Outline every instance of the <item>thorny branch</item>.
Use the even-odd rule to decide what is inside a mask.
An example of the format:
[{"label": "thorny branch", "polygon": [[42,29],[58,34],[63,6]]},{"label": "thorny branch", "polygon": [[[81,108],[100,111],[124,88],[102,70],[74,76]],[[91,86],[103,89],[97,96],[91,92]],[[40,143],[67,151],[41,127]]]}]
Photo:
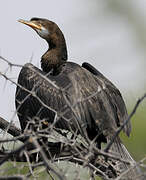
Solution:
[{"label": "thorny branch", "polygon": [[[58,142],[47,142],[45,145],[42,141],[42,137],[50,138],[50,133],[54,132],[54,126],[56,122],[59,118],[64,116],[68,109],[63,110],[58,113],[53,109],[49,107],[36,96],[35,92],[26,89],[18,84],[10,78],[4,73],[0,72],[0,75],[10,82],[24,90],[30,95],[36,98],[43,106],[52,111],[56,114],[54,122],[50,127],[43,132],[40,130],[36,131],[38,132],[28,131],[25,133],[21,133],[21,130],[11,123],[7,121],[0,116],[0,129],[4,130],[13,136],[13,138],[5,138],[0,141],[0,143],[15,142],[21,141],[24,145],[21,145],[17,148],[13,150],[9,150],[3,149],[0,152],[0,165],[1,165],[9,160],[16,162],[27,162],[30,172],[26,177],[32,176],[35,177],[34,170],[39,167],[43,166],[47,169],[49,174],[53,178],[50,172],[54,174],[61,180],[66,179],[65,172],[53,168],[50,162],[65,161],[69,161],[83,166],[84,167],[88,167],[91,171],[90,176],[93,180],[95,174],[100,176],[104,179],[116,178],[119,173],[115,165],[117,162],[123,162],[129,164],[130,162],[123,159],[113,154],[107,153],[115,139],[119,134],[124,127],[132,117],[135,113],[139,105],[144,99],[146,96],[146,94],[139,99],[134,107],[133,111],[131,113],[128,118],[125,122],[117,131],[110,142],[107,145],[104,151],[97,148],[94,143],[85,138],[77,140],[76,137],[72,139],[65,136],[61,140],[59,136],[52,135],[54,140]],[[1,56],[0,55],[0,59],[1,59],[8,64],[10,68],[15,67],[23,67],[22,65],[14,64],[9,61]],[[59,87],[53,82],[49,80],[53,87],[58,89]],[[67,102],[69,106],[72,110],[74,105],[72,105]],[[24,178],[18,175],[18,179],[22,179]],[[48,81],[47,77],[43,76],[47,81]],[[60,91],[65,92],[65,88]],[[91,99],[88,96],[87,99]],[[86,101],[86,99],[83,100]]]},{"label": "thorny branch", "polygon": [[[20,135],[21,134],[21,130],[16,127],[15,125],[11,124],[8,130],[8,133],[12,135],[14,137],[16,137]],[[0,127],[2,130],[6,130],[10,123],[1,117],[0,118]]]},{"label": "thorny branch", "polygon": [[109,141],[109,145],[108,143],[105,149],[105,152],[109,152],[108,151],[116,138],[120,133],[123,129],[124,127],[130,120],[136,112],[137,109],[139,105],[146,97],[146,93],[140,98],[139,98],[132,111],[128,117],[125,121],[120,127],[112,138],[110,142]]},{"label": "thorny branch", "polygon": [[[89,162],[89,163],[85,160],[84,155],[87,154],[88,154],[88,149],[86,149],[86,153],[84,148],[88,148],[80,144],[80,147],[76,147],[76,145],[73,146],[62,144],[62,151],[60,151],[60,143],[48,143],[49,150],[49,154],[47,156],[48,160],[49,159],[53,158],[49,155],[55,156],[53,159],[53,161],[58,161],[58,160],[62,161],[63,160],[67,160],[76,163],[86,166],[93,170],[97,172],[97,174],[105,175],[100,169],[104,169],[108,168],[107,162],[106,165],[105,165],[99,162],[95,162],[97,163],[94,165],[93,164]],[[27,149],[28,143],[28,142],[13,151],[9,152],[0,152],[0,164],[4,163],[5,161],[9,159],[12,161],[25,162],[26,160],[25,156],[23,155],[22,157],[22,150]],[[127,161],[122,160],[122,159],[104,152],[100,151],[95,150],[97,155],[102,155],[109,158],[118,159],[118,160],[126,162]],[[35,161],[35,157],[31,156],[30,157],[31,161]],[[0,142],[8,142],[9,139],[5,139],[7,140],[3,140]],[[10,141],[15,140],[17,139],[15,137],[14,139],[10,139]],[[85,165],[85,161],[86,162],[86,165]],[[99,167],[99,170],[98,168],[96,167]],[[97,152],[99,151],[99,153]],[[128,164],[128,161],[127,162]]]}]

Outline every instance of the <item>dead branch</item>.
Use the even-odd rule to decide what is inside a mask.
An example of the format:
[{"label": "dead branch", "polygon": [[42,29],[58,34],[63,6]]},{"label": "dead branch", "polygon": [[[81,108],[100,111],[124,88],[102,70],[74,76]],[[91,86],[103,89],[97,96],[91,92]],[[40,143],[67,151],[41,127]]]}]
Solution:
[{"label": "dead branch", "polygon": [[118,136],[123,129],[124,127],[130,120],[136,112],[136,111],[140,104],[146,97],[146,93],[140,98],[139,98],[134,107],[132,111],[128,117],[123,124],[123,125],[120,126],[120,127],[112,138],[111,140],[107,145],[104,151],[107,152],[108,152],[108,151],[116,138],[117,136],[118,138]]}]

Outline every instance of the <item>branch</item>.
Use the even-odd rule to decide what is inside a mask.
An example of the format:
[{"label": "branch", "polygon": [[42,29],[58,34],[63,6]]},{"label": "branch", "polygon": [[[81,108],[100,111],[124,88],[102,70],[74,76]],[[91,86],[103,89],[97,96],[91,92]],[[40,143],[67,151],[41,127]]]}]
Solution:
[{"label": "branch", "polygon": [[9,141],[13,141],[20,140],[21,142],[25,142],[27,138],[26,136],[21,136],[22,134],[21,135],[21,130],[11,123],[1,117],[0,118],[0,129],[5,130],[8,128],[8,133],[14,137],[17,137],[14,139]]},{"label": "branch", "polygon": [[40,152],[41,157],[44,163],[44,164],[48,171],[52,171],[60,180],[67,180],[64,174],[60,173],[58,173],[55,169],[51,167],[48,161],[48,160],[47,156],[45,152],[40,145],[36,139],[37,138],[33,138],[33,136],[31,140],[34,145]]},{"label": "branch", "polygon": [[[21,130],[12,124],[11,123],[9,130],[8,128],[8,133],[12,135],[14,137],[21,135]],[[6,120],[1,117],[0,118],[0,127],[2,130],[6,130],[10,123]]]},{"label": "branch", "polygon": [[1,59],[5,62],[10,66],[10,68],[14,66],[15,67],[23,67],[23,65],[16,64],[12,63],[3,57],[1,55],[0,58]]},{"label": "branch", "polygon": [[26,147],[27,147],[29,142],[26,142],[26,143],[15,150],[10,152],[10,153],[5,154],[5,155],[0,161],[0,166],[7,161],[13,157],[14,154],[14,157],[16,153],[17,154],[18,152],[18,154],[24,150],[25,148]]},{"label": "branch", "polygon": [[20,175],[16,176],[2,176],[1,175],[0,180],[24,180],[26,178],[24,176]]},{"label": "branch", "polygon": [[146,97],[146,93],[140,98],[139,98],[133,109],[131,113],[122,125],[121,127],[120,125],[120,127],[116,132],[109,143],[107,145],[104,151],[107,152],[108,152],[108,151],[112,145],[115,140],[123,129],[125,125],[129,122],[132,117],[136,112],[137,109],[139,105]]}]

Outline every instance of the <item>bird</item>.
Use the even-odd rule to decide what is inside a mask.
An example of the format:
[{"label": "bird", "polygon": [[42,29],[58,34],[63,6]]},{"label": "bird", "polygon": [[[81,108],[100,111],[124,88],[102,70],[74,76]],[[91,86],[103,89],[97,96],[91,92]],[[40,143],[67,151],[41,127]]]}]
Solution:
[{"label": "bird", "polygon": [[[125,122],[128,117],[128,115],[125,103],[121,94],[117,87],[93,66],[87,62],[85,62],[81,65],[74,62],[68,61],[67,45],[66,44],[65,38],[61,30],[56,23],[47,19],[35,17],[28,21],[20,19],[19,22],[31,27],[36,33],[48,43],[49,48],[41,58],[41,69],[38,68],[30,63],[25,64],[21,70],[18,79],[18,85],[16,89],[15,102],[22,132],[29,128],[33,119],[39,119],[40,122],[45,120],[44,126],[54,125],[56,129],[67,130],[80,135],[90,140],[94,140],[98,148],[101,149],[101,144],[109,142],[116,132],[119,127]],[[121,157],[126,158],[133,162],[132,158],[125,147],[122,143],[119,137],[117,137],[112,146],[115,151],[119,153]],[[124,133],[129,137],[131,130],[131,124],[129,120],[123,129]]]}]

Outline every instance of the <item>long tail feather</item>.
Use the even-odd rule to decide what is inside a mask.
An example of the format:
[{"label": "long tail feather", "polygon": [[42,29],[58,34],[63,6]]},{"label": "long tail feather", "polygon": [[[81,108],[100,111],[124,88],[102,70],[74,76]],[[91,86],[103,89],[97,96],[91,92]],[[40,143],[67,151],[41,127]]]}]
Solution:
[{"label": "long tail feather", "polygon": [[145,180],[146,178],[143,174],[138,164],[134,160],[131,156],[127,149],[126,148],[122,143],[120,139],[121,138],[116,138],[116,139],[112,145],[110,151],[113,154],[123,159],[124,160],[128,161],[131,163],[129,164],[128,164],[125,162],[118,161],[116,165],[117,166],[116,168],[120,173],[118,177],[117,176],[116,180]]}]

